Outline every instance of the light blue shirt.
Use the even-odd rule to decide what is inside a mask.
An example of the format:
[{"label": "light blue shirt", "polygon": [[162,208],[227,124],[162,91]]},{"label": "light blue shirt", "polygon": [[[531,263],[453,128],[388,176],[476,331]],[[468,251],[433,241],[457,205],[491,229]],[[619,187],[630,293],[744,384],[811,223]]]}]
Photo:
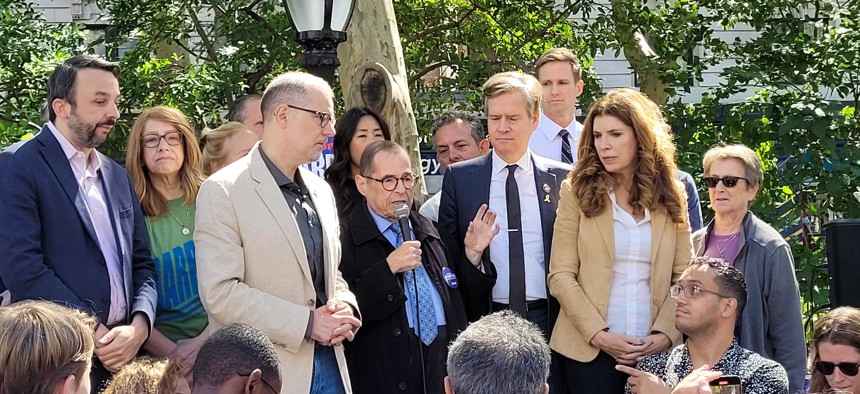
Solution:
[{"label": "light blue shirt", "polygon": [[[442,326],[446,325],[446,321],[442,299],[437,289],[423,265],[414,270],[416,275],[415,277],[417,281],[423,281],[431,290],[431,294],[433,301],[437,325]],[[368,206],[368,209],[377,227],[382,234],[392,245],[396,247],[397,235],[391,225],[396,222],[387,219],[377,214],[373,209]],[[414,327],[414,315],[416,308],[414,300],[415,295],[405,291],[407,300],[406,304],[407,318],[410,329]],[[410,227],[409,231],[412,235],[412,239],[416,239]]]}]

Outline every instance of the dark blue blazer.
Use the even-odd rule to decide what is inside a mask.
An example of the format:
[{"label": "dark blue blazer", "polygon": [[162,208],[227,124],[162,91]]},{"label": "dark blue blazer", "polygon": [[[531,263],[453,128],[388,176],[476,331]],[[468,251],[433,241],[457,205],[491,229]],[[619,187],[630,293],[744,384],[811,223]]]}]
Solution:
[{"label": "dark blue blazer", "polygon": [[[463,241],[470,223],[482,204],[489,204],[489,197],[492,168],[492,152],[476,158],[449,166],[444,176],[443,181],[438,223],[440,230],[448,233],[459,242],[459,247],[463,249]],[[542,223],[545,262],[545,268],[548,273],[553,231],[561,184],[571,169],[569,165],[532,154],[532,160],[534,164],[535,183],[539,200],[541,224]],[[488,291],[478,299],[467,299],[467,313],[471,322],[491,312],[491,286]],[[460,266],[466,287],[469,281],[478,279],[480,271],[470,264],[465,264]],[[559,311],[558,303],[549,295],[549,330],[551,331]],[[489,247],[484,253],[484,260],[489,261]],[[523,211],[523,215],[534,214]]]},{"label": "dark blue blazer", "polygon": [[[71,167],[59,143],[46,125],[39,134],[27,141],[10,146],[0,154],[0,236],[0,279],[10,291],[12,302],[30,299],[43,299],[63,303],[85,311],[103,323],[107,321],[110,307],[110,285],[106,263],[99,246],[93,224],[87,212]],[[102,162],[100,174],[121,261],[128,311],[124,323],[130,323],[132,313],[141,312],[148,317],[150,325],[154,322],[157,296],[155,285],[156,275],[150,253],[145,220],[129,176],[124,168],[100,153]]]}]

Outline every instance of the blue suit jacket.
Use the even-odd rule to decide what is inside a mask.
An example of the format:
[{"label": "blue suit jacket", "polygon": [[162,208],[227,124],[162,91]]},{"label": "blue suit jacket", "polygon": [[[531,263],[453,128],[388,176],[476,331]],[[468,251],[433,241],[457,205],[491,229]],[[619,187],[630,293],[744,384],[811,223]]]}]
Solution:
[{"label": "blue suit jacket", "polygon": [[[59,143],[46,125],[34,138],[11,146],[0,154],[0,236],[0,279],[10,291],[12,302],[30,299],[43,299],[63,303],[85,311],[103,323],[107,321],[110,307],[110,285],[106,263],[99,246],[93,224],[87,212],[71,167]],[[150,325],[154,322],[157,294],[155,286],[156,275],[150,253],[145,219],[127,172],[115,162],[97,152],[102,158],[101,178],[120,258],[128,308],[124,323],[130,323],[132,313],[141,312],[148,317]]]},{"label": "blue suit jacket", "polygon": [[[489,197],[492,168],[492,152],[485,155],[449,166],[444,175],[438,222],[440,230],[448,233],[459,242],[458,247],[463,249],[463,241],[470,223],[482,204],[489,204]],[[560,187],[571,168],[566,164],[531,154],[534,165],[535,183],[540,204],[540,215],[543,233],[545,267],[548,273],[550,253]],[[467,299],[467,313],[471,322],[491,311],[491,295],[492,285],[487,292],[477,299],[473,296]],[[470,286],[469,280],[475,281],[480,279],[480,271],[470,264],[463,264],[460,268],[466,286]],[[549,327],[552,328],[559,311],[558,303],[550,296],[549,300]],[[484,253],[484,261],[489,261],[489,247]],[[523,211],[524,216],[532,213]]]}]

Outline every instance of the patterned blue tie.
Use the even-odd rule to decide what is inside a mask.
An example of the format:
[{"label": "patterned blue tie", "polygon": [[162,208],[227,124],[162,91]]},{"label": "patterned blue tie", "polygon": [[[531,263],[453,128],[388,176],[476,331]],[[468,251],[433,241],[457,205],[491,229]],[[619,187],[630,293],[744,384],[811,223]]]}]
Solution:
[{"label": "patterned blue tie", "polygon": [[[414,330],[424,344],[429,346],[438,334],[438,330],[432,296],[431,290],[428,285],[429,281],[429,276],[424,266],[420,265],[417,269],[404,272],[404,282],[407,294],[411,297],[415,295],[415,286],[417,278],[418,292],[418,320],[419,324],[415,326]],[[398,223],[393,223],[389,228],[395,235],[395,247],[399,247],[403,242],[402,232]]]}]

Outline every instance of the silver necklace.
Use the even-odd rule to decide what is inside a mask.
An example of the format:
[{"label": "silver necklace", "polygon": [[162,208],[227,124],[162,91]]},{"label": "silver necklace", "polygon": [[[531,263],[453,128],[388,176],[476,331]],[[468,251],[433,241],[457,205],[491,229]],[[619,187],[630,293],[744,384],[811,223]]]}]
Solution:
[{"label": "silver necklace", "polygon": [[168,212],[175,221],[182,226],[182,234],[186,236],[190,234],[190,231],[186,224],[187,224],[188,220],[188,216],[190,211],[190,207],[189,205],[186,209],[184,222],[179,220],[169,209]]},{"label": "silver necklace", "polygon": [[[719,255],[721,259],[725,260],[724,253],[728,248],[731,244],[731,241],[735,239],[740,233],[741,232],[736,232],[738,233],[735,233],[730,237],[724,240],[716,239],[715,240],[715,245],[718,251]],[[727,246],[724,246],[726,247],[720,248],[721,243]]]}]

